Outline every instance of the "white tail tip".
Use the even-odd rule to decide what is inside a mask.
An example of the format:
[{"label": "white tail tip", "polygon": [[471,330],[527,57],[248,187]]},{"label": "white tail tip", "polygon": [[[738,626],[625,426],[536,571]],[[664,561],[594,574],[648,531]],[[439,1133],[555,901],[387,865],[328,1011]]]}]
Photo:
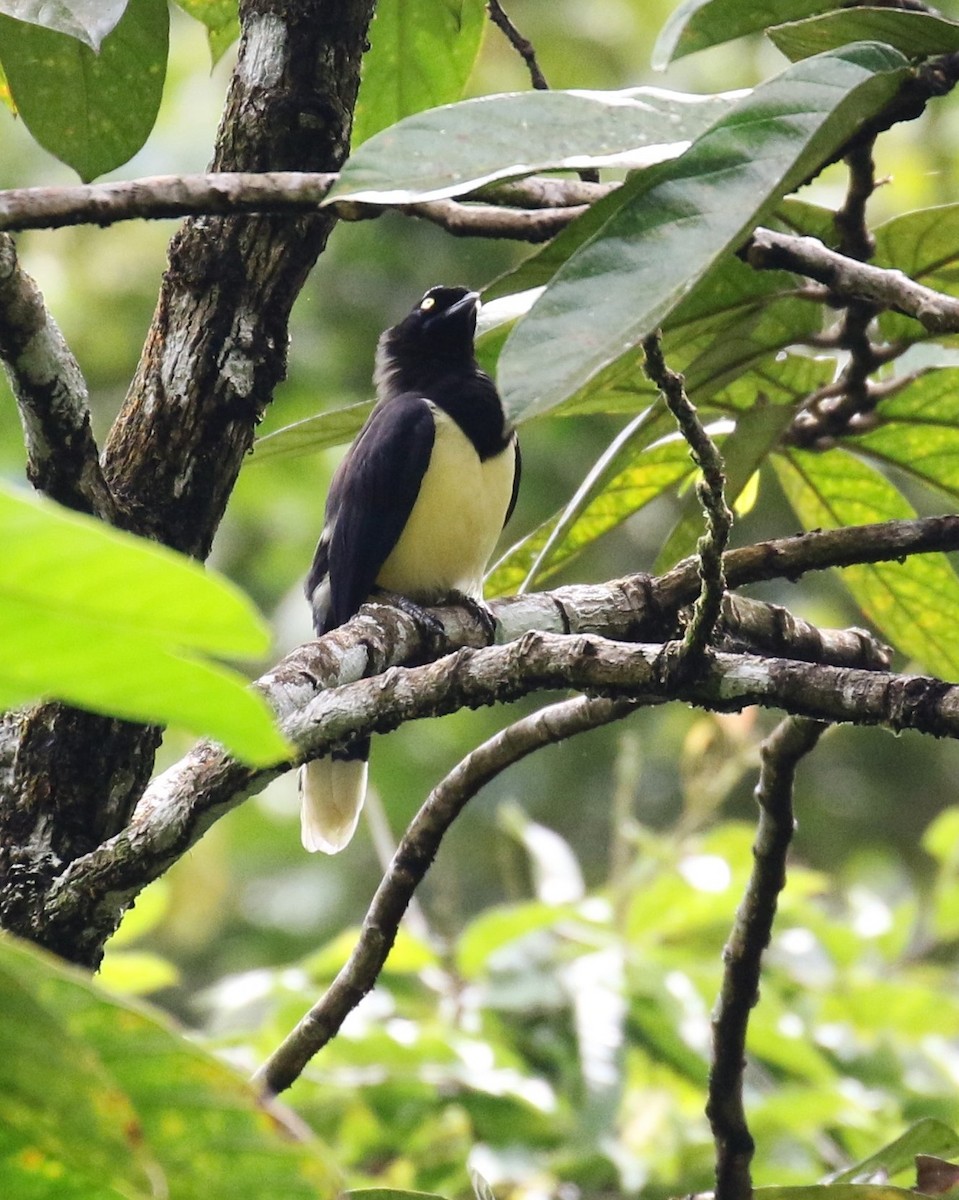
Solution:
[{"label": "white tail tip", "polygon": [[355,831],[366,794],[368,763],[364,760],[343,760],[327,757],[306,763],[300,768],[299,785],[301,800],[301,837],[304,848],[311,852],[321,851],[328,854],[338,853],[349,843]]}]

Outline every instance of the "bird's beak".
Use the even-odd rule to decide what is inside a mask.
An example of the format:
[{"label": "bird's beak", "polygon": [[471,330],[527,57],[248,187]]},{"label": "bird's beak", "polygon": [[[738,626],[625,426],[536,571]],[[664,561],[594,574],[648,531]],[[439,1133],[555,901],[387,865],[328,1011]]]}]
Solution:
[{"label": "bird's beak", "polygon": [[472,309],[478,314],[480,307],[480,293],[475,291],[471,291],[458,301],[447,309],[445,315],[452,316],[468,310]]}]

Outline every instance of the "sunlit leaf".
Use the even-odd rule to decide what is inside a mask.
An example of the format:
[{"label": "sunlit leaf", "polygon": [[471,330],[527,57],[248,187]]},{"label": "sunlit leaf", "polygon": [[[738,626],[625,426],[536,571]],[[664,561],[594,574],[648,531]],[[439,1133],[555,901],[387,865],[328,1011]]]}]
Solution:
[{"label": "sunlit leaf", "polygon": [[[148,1196],[152,1154],[143,1144],[137,1115],[129,1098],[92,1047],[70,1029],[65,1014],[37,995],[38,984],[52,968],[45,963],[34,966],[27,951],[0,940],[0,1191],[5,1196],[58,1196],[57,1188],[69,1180],[72,1194],[86,1194],[96,1199],[125,1195]],[[9,962],[19,957],[27,970],[27,980]]]},{"label": "sunlit leaf", "polygon": [[18,112],[35,140],[77,172],[86,183],[127,161],[142,147],[153,127],[162,95],[168,50],[169,14],[167,0],[132,0],[115,28],[104,38],[98,53],[68,35],[0,16],[0,59]]},{"label": "sunlit leaf", "polygon": [[879,461],[893,466],[954,497],[959,497],[959,368],[938,368],[923,374],[901,391],[880,403],[877,413],[880,422],[877,428],[855,437],[853,443],[858,450]]},{"label": "sunlit leaf", "polygon": [[[881,1175],[892,1177],[906,1170],[914,1170],[916,1154],[925,1154],[946,1157],[959,1157],[959,1135],[943,1122],[932,1118],[924,1118],[910,1127],[902,1136],[863,1160],[833,1176],[829,1193],[838,1190],[835,1185],[851,1183],[854,1179]],[[822,1200],[846,1200],[842,1197],[824,1196]]]},{"label": "sunlit leaf", "polygon": [[513,546],[495,565],[486,581],[486,595],[510,594],[543,583],[584,549],[692,473],[693,467],[686,444],[677,433],[650,445],[652,438],[663,437],[672,422],[660,409],[621,442],[613,443],[612,452],[601,459],[568,505]]},{"label": "sunlit leaf", "polygon": [[874,41],[893,46],[908,57],[926,56],[959,50],[959,24],[927,13],[865,7],[828,12],[803,20],[780,25],[766,31],[768,36],[782,53],[795,60],[857,41]]},{"label": "sunlit leaf", "polygon": [[201,1195],[208,1200],[273,1200],[279,1195],[297,1200],[333,1197],[340,1189],[327,1152],[314,1141],[295,1140],[261,1107],[254,1086],[172,1027],[167,1018],[110,996],[76,970],[70,970],[34,949],[8,939],[0,943],[0,1078],[0,1169],[0,1195],[55,1200],[65,1196],[96,1200]]},{"label": "sunlit leaf", "polygon": [[239,36],[240,30],[238,11],[238,0],[175,0],[178,5],[207,28],[207,36],[212,61],[214,65]]},{"label": "sunlit leaf", "polygon": [[482,0],[380,0],[369,28],[370,49],[363,58],[361,82],[353,126],[354,147],[408,115],[460,99],[472,69],[485,27],[485,6]]},{"label": "sunlit leaf", "polygon": [[715,264],[802,179],[840,145],[896,91],[904,75],[904,58],[886,47],[863,44],[800,62],[754,91],[675,160],[638,175],[602,203],[609,218],[596,235],[562,266],[527,316],[516,325],[500,356],[498,376],[507,405],[511,412],[543,412],[568,398],[658,328]]},{"label": "sunlit leaf", "polygon": [[112,951],[108,948],[98,972],[98,979],[105,986],[115,992],[125,995],[145,995],[177,984],[180,980],[180,972],[173,963],[152,951],[132,950],[120,950]]},{"label": "sunlit leaf", "polygon": [[289,753],[262,698],[236,673],[202,659],[207,654],[248,656],[266,651],[270,633],[247,598],[233,586],[184,556],[27,494],[0,489],[0,540],[5,548],[0,570],[0,705],[7,707],[42,698],[58,698],[81,707],[129,719],[181,726],[219,738],[244,760],[265,763],[281,761]]},{"label": "sunlit leaf", "polygon": [[98,50],[103,39],[115,28],[130,0],[57,0],[53,3],[48,0],[0,0],[0,14],[78,39],[94,50]]},{"label": "sunlit leaf", "polygon": [[691,140],[728,111],[745,92],[704,95],[676,93],[646,86],[619,91],[540,91],[488,96],[419,113],[373,137],[350,156],[325,202],[348,198],[373,203],[404,203],[464,194],[486,183],[548,169],[612,165],[641,166],[677,155]]},{"label": "sunlit leaf", "polygon": [[761,31],[771,25],[827,11],[834,6],[831,0],[767,0],[762,4],[751,4],[738,0],[684,0],[670,16],[658,37],[652,56],[654,68],[664,69],[671,61],[702,49],[721,44],[748,34]]},{"label": "sunlit leaf", "polygon": [[915,1200],[915,1193],[906,1188],[899,1188],[887,1185],[873,1184],[831,1184],[827,1185],[780,1187],[775,1186],[756,1188],[753,1193],[757,1200]]},{"label": "sunlit leaf", "polygon": [[[944,554],[914,556],[901,563],[882,563],[848,567],[840,575],[867,617],[896,647],[945,679],[959,675],[959,649],[955,637],[955,615],[959,608],[959,581]],[[793,450],[774,458],[779,479],[796,514],[807,529],[828,528],[906,518],[916,515],[908,502],[884,476],[846,451],[837,448],[823,453]]]}]

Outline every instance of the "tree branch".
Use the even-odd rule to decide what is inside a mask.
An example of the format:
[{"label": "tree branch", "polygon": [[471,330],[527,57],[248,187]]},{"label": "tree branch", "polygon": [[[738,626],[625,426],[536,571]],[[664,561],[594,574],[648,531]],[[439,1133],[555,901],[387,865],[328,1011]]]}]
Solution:
[{"label": "tree branch", "polygon": [[369,906],[357,944],[329,988],[255,1074],[255,1082],[274,1095],[290,1087],[311,1058],[335,1036],[346,1017],[373,986],[392,948],[400,923],[414,893],[429,868],[450,825],[479,790],[513,764],[544,747],[622,718],[637,707],[630,700],[578,697],[542,709],[499,732],[464,758],[431,793],[409,826]]},{"label": "tree branch", "polygon": [[[0,230],[10,231],[90,224],[105,226],[131,219],[161,219],[187,216],[302,213],[315,215],[338,175],[331,172],[268,171],[258,172],[221,171],[195,175],[167,176],[57,188],[29,188],[0,191]],[[390,208],[436,223],[456,235],[545,241],[618,185],[533,177],[484,186],[468,199],[486,203],[464,203],[452,200],[432,201],[402,205],[379,205],[346,199],[324,207],[324,214],[348,221],[374,220]]]},{"label": "tree branch", "polygon": [[78,365],[46,307],[34,280],[20,268],[13,239],[0,233],[0,358],[4,362],[18,406],[25,435],[27,455],[27,476],[34,487],[71,508],[112,519],[115,512],[114,500],[102,474],[91,428],[86,385]]},{"label": "tree branch", "polygon": [[[852,668],[844,664],[883,661],[864,649],[860,632],[812,638],[807,627],[770,610],[766,636],[777,639],[778,656],[715,655],[695,686],[663,682],[662,644],[635,646],[632,639],[672,637],[677,611],[698,595],[697,561],[689,560],[658,579],[637,576],[600,586],[569,587],[492,603],[501,639],[518,639],[505,646],[485,647],[485,632],[467,609],[435,609],[446,633],[441,639],[395,608],[371,605],[338,630],[297,649],[257,682],[305,759],[318,755],[356,733],[386,730],[410,719],[496,702],[552,686],[604,692],[635,699],[679,699],[723,711],[757,703],[825,719],[913,728],[939,736],[958,735],[959,691],[939,681]],[[257,771],[239,764],[214,744],[203,743],[149,785],[127,827],[60,872],[40,907],[24,918],[23,930],[57,949],[62,943],[80,953],[113,931],[130,899],[186,852],[215,821],[287,767]],[[911,553],[959,548],[959,516],[902,521],[809,534],[728,552],[723,560],[731,586],[777,577],[795,579],[808,569],[901,558]],[[835,654],[836,665],[808,665],[781,656]],[[453,655],[419,668],[392,669],[452,651]],[[731,604],[734,615],[750,607],[741,597]],[[789,644],[791,629],[798,634],[795,649]]]},{"label": "tree branch", "polygon": [[829,249],[815,238],[783,234],[759,227],[740,250],[740,256],[754,268],[788,270],[825,284],[837,297],[847,300],[867,300],[881,307],[915,318],[931,333],[951,333],[959,331],[959,300],[914,282],[898,270],[881,268],[852,259]]},{"label": "tree branch", "polygon": [[797,763],[814,748],[826,727],[824,723],[791,717],[781,722],[761,746],[762,765],[760,778],[754,793],[761,811],[754,848],[754,867],[723,954],[725,966],[722,985],[712,1020],[712,1053],[707,1110],[716,1146],[716,1200],[749,1200],[752,1191],[750,1167],[754,1146],[743,1109],[743,1082],[748,1016],[758,1000],[761,958],[769,942],[779,894],[786,882],[786,857],[793,833],[792,792]]}]

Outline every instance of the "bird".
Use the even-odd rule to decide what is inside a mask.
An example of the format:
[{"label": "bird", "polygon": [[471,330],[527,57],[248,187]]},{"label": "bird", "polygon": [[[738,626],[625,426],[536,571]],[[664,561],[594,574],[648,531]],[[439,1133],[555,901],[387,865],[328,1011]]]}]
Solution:
[{"label": "bird", "polygon": [[[461,286],[433,286],[405,317],[379,337],[375,360],[376,405],[334,474],[326,502],[324,523],[305,585],[317,637],[348,621],[366,600],[380,591],[418,607],[446,600],[466,602],[488,616],[482,601],[483,575],[496,543],[515,507],[521,472],[519,442],[492,379],[477,365],[474,341],[480,294]],[[302,843],[308,851],[340,852],[353,836],[366,794],[369,740],[366,736],[302,765],[299,777]]]}]

